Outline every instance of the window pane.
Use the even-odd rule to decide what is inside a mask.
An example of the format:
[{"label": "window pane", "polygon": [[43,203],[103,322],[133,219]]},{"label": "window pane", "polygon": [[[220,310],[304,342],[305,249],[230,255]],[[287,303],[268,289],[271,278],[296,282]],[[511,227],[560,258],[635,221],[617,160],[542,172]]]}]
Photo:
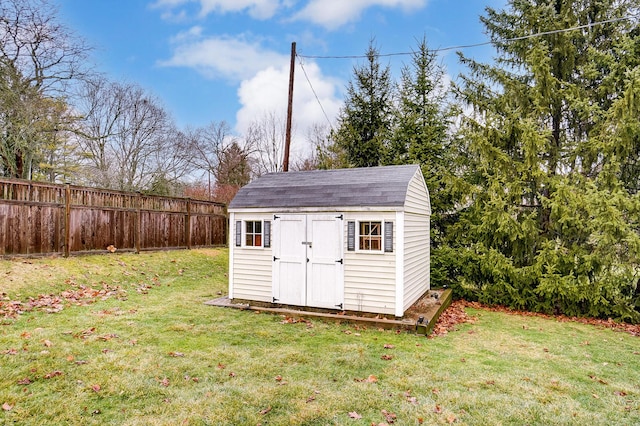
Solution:
[{"label": "window pane", "polygon": [[253,229],[254,222],[252,221],[247,221],[246,224],[246,232],[248,233],[252,233],[254,232]]},{"label": "window pane", "polygon": [[262,223],[261,221],[258,221],[254,222],[254,233],[259,234],[263,233],[262,232]]},{"label": "window pane", "polygon": [[370,249],[373,250],[381,250],[381,239],[379,238],[371,238],[371,245]]},{"label": "window pane", "polygon": [[381,235],[381,222],[372,222],[371,225],[371,235]]},{"label": "window pane", "polygon": [[260,246],[262,245],[262,238],[261,234],[256,234],[255,237],[255,246],[259,247]]},{"label": "window pane", "polygon": [[251,234],[247,234],[246,236],[245,245],[248,246],[253,246],[253,235]]}]

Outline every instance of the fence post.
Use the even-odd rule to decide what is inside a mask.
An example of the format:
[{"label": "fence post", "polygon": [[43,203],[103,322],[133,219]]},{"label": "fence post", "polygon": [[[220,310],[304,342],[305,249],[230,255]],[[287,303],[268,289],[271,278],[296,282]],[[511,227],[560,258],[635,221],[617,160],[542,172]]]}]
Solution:
[{"label": "fence post", "polygon": [[185,226],[186,240],[187,249],[191,250],[191,200],[189,197],[187,200],[187,207],[186,222]]},{"label": "fence post", "polygon": [[139,254],[141,246],[141,193],[137,191],[136,202],[136,208],[135,241],[135,245],[136,253]]},{"label": "fence post", "polygon": [[64,257],[69,257],[70,253],[70,235],[71,213],[70,209],[71,205],[71,197],[70,184],[65,184],[65,223],[64,246]]}]

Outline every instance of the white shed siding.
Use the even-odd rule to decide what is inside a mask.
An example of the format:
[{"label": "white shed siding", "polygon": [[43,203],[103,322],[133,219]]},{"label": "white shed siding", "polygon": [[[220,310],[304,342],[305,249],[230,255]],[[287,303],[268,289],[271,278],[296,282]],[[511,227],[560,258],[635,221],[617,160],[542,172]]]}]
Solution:
[{"label": "white shed siding", "polygon": [[429,216],[406,213],[404,217],[405,236],[404,247],[404,310],[408,309],[421,296],[430,288],[430,249],[429,245],[430,235],[430,221]]},{"label": "white shed siding", "polygon": [[233,244],[233,269],[231,275],[233,282],[233,298],[270,302],[272,301],[272,273],[273,253],[271,248],[235,247],[235,221],[254,220],[273,220],[273,214],[243,213],[235,213],[233,216],[235,220],[230,223],[231,244]]},{"label": "white shed siding", "polygon": [[[378,213],[368,212],[350,212],[345,214],[344,225],[344,233],[345,249],[344,256],[345,310],[394,314],[395,310],[396,282],[396,250],[395,250],[397,230],[395,224],[395,212]],[[359,251],[346,251],[347,231],[347,225],[348,221],[355,221],[357,226],[357,221],[369,221],[394,222],[394,251],[390,253],[371,253]]]},{"label": "white shed siding", "polygon": [[409,183],[408,189],[407,191],[405,205],[405,212],[418,214],[429,215],[431,214],[429,194],[420,169],[418,168],[414,176]]}]

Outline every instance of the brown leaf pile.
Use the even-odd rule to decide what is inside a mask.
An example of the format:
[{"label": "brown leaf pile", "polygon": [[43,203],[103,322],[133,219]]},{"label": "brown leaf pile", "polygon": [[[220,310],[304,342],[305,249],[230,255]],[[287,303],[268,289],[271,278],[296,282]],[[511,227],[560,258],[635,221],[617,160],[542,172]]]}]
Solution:
[{"label": "brown leaf pile", "polygon": [[456,300],[442,313],[429,337],[431,338],[445,335],[449,332],[457,329],[458,324],[465,323],[473,323],[476,319],[467,315],[463,308],[469,307],[478,309],[517,315],[554,319],[560,322],[575,322],[592,325],[598,327],[611,329],[615,331],[625,332],[635,336],[640,336],[640,324],[629,324],[616,322],[611,319],[606,320],[593,318],[579,317],[572,317],[564,315],[551,315],[540,313],[516,310],[502,306],[491,306],[476,302],[471,302],[463,300]]},{"label": "brown leaf pile", "polygon": [[116,297],[121,298],[126,297],[126,291],[118,286],[113,286],[103,283],[101,288],[86,287],[81,285],[76,289],[64,291],[58,295],[49,294],[49,295],[42,294],[35,297],[30,297],[28,301],[10,300],[5,296],[4,300],[0,300],[0,318],[14,318],[26,312],[37,310],[41,310],[48,313],[56,313],[62,311],[66,305],[74,305],[85,306],[93,303],[98,299],[103,300],[112,297]]},{"label": "brown leaf pile", "polygon": [[467,306],[465,301],[458,300],[451,303],[451,304],[440,316],[432,332],[428,337],[432,338],[445,335],[449,332],[457,329],[458,324],[470,322],[475,322],[475,318],[467,315],[464,309]]},{"label": "brown leaf pile", "polygon": [[464,306],[473,308],[518,315],[544,318],[549,319],[554,319],[560,322],[575,322],[592,325],[598,327],[611,329],[617,331],[626,332],[634,336],[640,336],[640,324],[634,324],[620,323],[610,319],[605,320],[601,319],[560,315],[550,315],[541,313],[524,311],[517,310],[501,306],[489,306],[478,302],[456,301],[464,304]]}]

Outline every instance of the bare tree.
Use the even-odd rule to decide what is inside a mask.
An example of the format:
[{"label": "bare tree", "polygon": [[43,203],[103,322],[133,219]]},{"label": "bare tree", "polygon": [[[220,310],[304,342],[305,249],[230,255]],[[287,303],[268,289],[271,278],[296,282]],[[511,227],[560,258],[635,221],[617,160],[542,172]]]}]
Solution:
[{"label": "bare tree", "polygon": [[252,163],[254,175],[259,176],[266,173],[282,171],[286,126],[285,120],[274,112],[265,113],[261,118],[255,120],[249,127],[245,136],[245,146],[251,150],[252,154]]},{"label": "bare tree", "polygon": [[208,177],[208,192],[221,201],[228,202],[239,188],[249,182],[251,174],[249,155],[251,151],[240,146],[240,141],[232,135],[229,126],[225,121],[211,122],[208,126],[194,130],[188,132],[188,137],[192,164],[196,170],[206,173]]},{"label": "bare tree", "polygon": [[[79,39],[74,37],[70,30],[59,23],[55,7],[48,0],[0,0],[0,173],[7,176],[30,179],[35,175],[40,177],[49,176],[53,166],[49,154],[56,151],[56,143],[66,143],[65,133],[70,116],[63,98],[69,85],[86,72],[83,67],[89,48]],[[40,170],[40,164],[48,166]]]},{"label": "bare tree", "polygon": [[150,188],[156,180],[172,182],[188,173],[188,161],[183,148],[186,144],[186,137],[176,131],[172,121],[157,99],[136,85],[110,82],[100,78],[89,81],[85,86],[78,107],[83,116],[83,122],[77,133],[79,144],[84,152],[85,178],[89,183],[104,187],[125,190],[140,190]]},{"label": "bare tree", "polygon": [[42,90],[46,93],[65,91],[67,83],[76,80],[85,74],[85,60],[90,49],[82,40],[74,36],[72,32],[58,21],[57,9],[49,0],[0,0],[0,53],[3,61],[18,70],[29,85]]}]

